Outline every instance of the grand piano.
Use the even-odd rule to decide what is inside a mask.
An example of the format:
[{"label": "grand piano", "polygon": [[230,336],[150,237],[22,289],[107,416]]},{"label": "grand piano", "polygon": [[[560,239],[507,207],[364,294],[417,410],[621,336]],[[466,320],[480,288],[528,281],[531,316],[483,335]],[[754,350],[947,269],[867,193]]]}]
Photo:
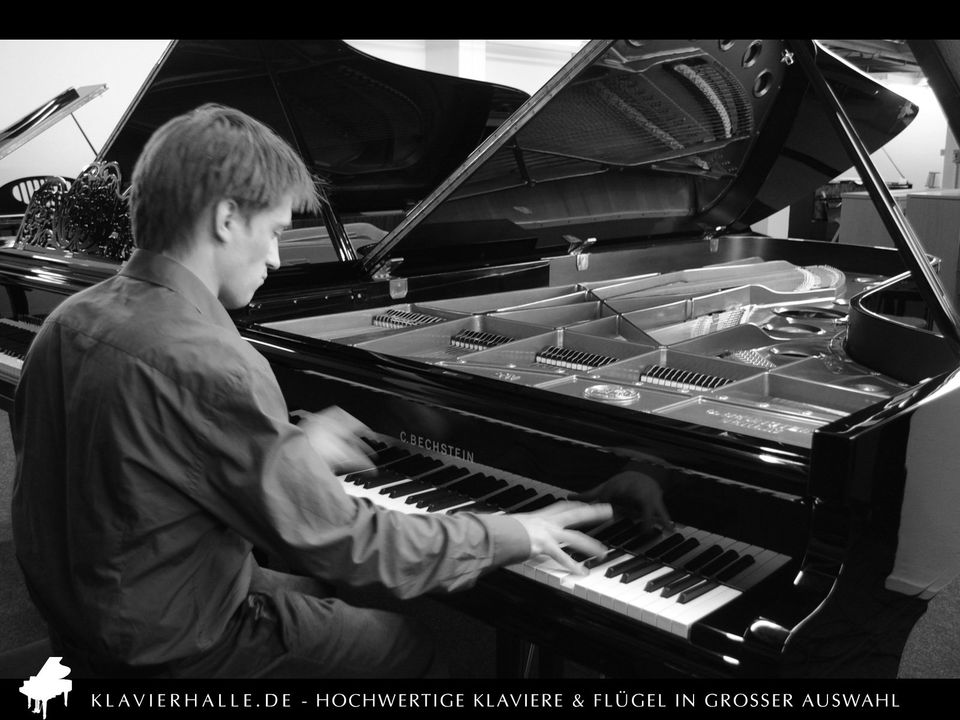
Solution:
[{"label": "grand piano", "polygon": [[[473,589],[443,599],[499,629],[504,640],[501,673],[516,672],[509,637],[619,677],[893,677],[907,635],[933,596],[958,573],[955,468],[960,450],[942,436],[957,415],[960,321],[937,276],[937,259],[927,256],[868,157],[911,122],[919,109],[809,40],[592,40],[549,82],[486,135],[457,167],[406,208],[397,195],[374,212],[359,205],[376,188],[359,173],[334,174],[323,224],[303,222],[283,244],[288,260],[234,317],[244,336],[271,361],[293,414],[339,404],[382,434],[375,471],[342,478],[348,492],[403,512],[522,511],[594,486],[626,465],[659,479],[676,528],[647,533],[629,513],[590,531],[612,549],[581,579],[539,559],[487,575]],[[853,165],[858,169],[897,247],[856,247],[759,235],[750,227]],[[10,292],[10,321],[29,328],[56,299],[116,270],[117,263],[62,248],[48,231],[0,252],[0,280]],[[112,141],[121,165],[129,164],[166,106],[140,101]],[[951,42],[911,42],[937,93],[951,86]],[[169,115],[208,98],[198,82],[195,93]],[[306,149],[328,138],[319,122]]]}]

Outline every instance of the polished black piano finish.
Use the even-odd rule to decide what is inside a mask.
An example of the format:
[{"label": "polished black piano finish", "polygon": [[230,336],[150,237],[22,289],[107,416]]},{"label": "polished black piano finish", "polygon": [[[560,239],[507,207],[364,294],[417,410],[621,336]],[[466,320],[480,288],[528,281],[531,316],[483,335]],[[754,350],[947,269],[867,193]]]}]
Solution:
[{"label": "polished black piano finish", "polygon": [[[957,571],[941,549],[950,545],[953,448],[938,439],[957,408],[956,353],[942,325],[949,318],[901,251],[759,236],[749,226],[850,166],[851,139],[833,134],[831,112],[797,53],[810,53],[849,117],[856,141],[873,151],[907,124],[918,109],[807,41],[594,41],[473,150],[457,170],[378,238],[339,252],[321,229],[294,240],[327,261],[294,262],[272,274],[249,307],[234,314],[243,335],[271,361],[292,411],[339,404],[380,432],[387,445],[490,476],[547,486],[556,497],[591,487],[631,459],[663,479],[667,506],[678,523],[786,557],[776,570],[678,635],[519,572],[499,571],[447,601],[513,635],[616,676],[815,677],[894,676],[905,637],[932,595]],[[109,264],[20,248],[0,251],[0,280],[10,292],[14,317],[44,315],[44,305],[116,270]],[[924,364],[910,359],[923,346]]]}]

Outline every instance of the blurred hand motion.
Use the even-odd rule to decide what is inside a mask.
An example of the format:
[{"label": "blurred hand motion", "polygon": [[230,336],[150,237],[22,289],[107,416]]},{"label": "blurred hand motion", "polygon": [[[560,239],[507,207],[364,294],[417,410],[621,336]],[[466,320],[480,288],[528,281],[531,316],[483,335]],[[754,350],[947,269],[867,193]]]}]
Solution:
[{"label": "blurred hand motion", "polygon": [[658,526],[666,530],[673,529],[673,523],[664,503],[660,484],[650,476],[633,468],[628,468],[590,490],[569,496],[571,500],[586,502],[600,502],[612,504],[618,513],[639,518],[647,528]]},{"label": "blurred hand motion", "polygon": [[571,528],[584,526],[591,527],[613,518],[613,509],[609,504],[601,503],[593,504],[569,501],[561,501],[536,511],[510,515],[522,523],[530,536],[531,550],[531,557],[546,555],[573,573],[580,575],[586,574],[586,569],[565,551],[564,547],[592,556],[604,555],[607,549],[603,544],[583,533]]},{"label": "blurred hand motion", "polygon": [[306,434],[316,452],[327,462],[336,474],[340,474],[372,468],[373,464],[370,456],[371,448],[363,438],[375,438],[376,434],[366,425],[339,407],[334,406],[315,413],[300,413],[301,420],[298,425]]}]

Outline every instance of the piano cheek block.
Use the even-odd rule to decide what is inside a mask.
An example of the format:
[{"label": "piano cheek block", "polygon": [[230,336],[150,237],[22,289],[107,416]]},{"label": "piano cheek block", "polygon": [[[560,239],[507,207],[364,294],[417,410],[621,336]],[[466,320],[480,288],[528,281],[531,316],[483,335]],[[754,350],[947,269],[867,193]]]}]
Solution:
[{"label": "piano cheek block", "polygon": [[769,648],[780,651],[784,646],[787,640],[789,633],[787,629],[776,623],[764,618],[759,618],[750,625],[745,634],[745,639],[750,640]]}]

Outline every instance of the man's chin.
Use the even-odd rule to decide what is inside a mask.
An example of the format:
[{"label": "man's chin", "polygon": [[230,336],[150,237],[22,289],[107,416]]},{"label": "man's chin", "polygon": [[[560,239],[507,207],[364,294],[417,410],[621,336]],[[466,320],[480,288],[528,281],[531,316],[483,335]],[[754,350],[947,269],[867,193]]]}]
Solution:
[{"label": "man's chin", "polygon": [[228,310],[236,310],[247,306],[251,301],[253,297],[253,293],[248,294],[245,298],[231,297],[224,298],[224,297],[219,298],[223,306]]}]

